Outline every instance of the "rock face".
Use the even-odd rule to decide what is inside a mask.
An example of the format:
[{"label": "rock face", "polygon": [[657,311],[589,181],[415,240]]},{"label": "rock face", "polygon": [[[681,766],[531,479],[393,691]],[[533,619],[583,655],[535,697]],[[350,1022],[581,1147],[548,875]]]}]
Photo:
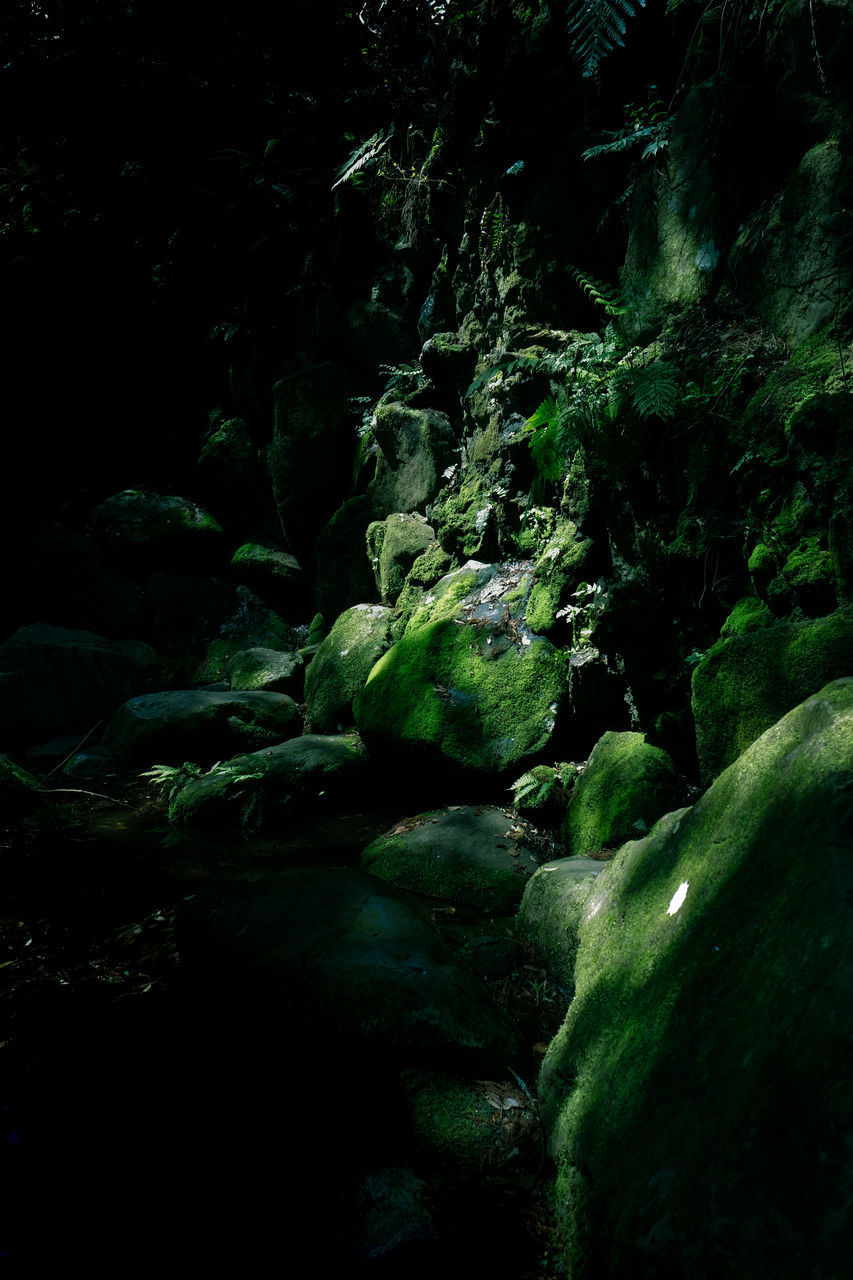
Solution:
[{"label": "rock face", "polygon": [[388,886],[362,873],[341,868],[284,872],[255,883],[237,883],[200,896],[186,907],[177,940],[188,983],[209,994],[225,1016],[234,999],[273,1020],[289,1020],[298,1034],[306,1024],[316,1033],[342,1037],[350,1055],[380,1050],[385,1059],[425,1065],[436,1059],[486,1068],[502,1062],[515,1046],[516,1031],[508,1016],[495,1006],[483,985],[456,963],[429,921]]},{"label": "rock face", "polygon": [[845,610],[815,621],[782,624],[730,639],[715,646],[694,671],[692,687],[693,712],[696,723],[697,752],[703,780],[710,781],[765,730],[810,693],[828,681],[853,674],[853,616]]},{"label": "rock face", "polygon": [[180,496],[162,494],[146,490],[126,490],[109,498],[96,509],[92,517],[93,529],[105,547],[115,550],[120,557],[130,558],[149,565],[173,565],[176,560],[188,564],[208,561],[220,551],[223,539],[221,526],[213,516],[195,503]]},{"label": "rock face", "polygon": [[391,644],[391,610],[383,606],[359,604],[348,610],[338,618],[328,636],[321,643],[307,670],[305,680],[305,695],[311,727],[316,732],[333,731],[351,724],[353,699],[363,687],[374,665]]},{"label": "rock face", "polygon": [[565,688],[565,670],[548,640],[508,632],[501,623],[460,623],[451,618],[411,630],[379,660],[354,704],[356,723],[368,746],[390,753],[404,749],[428,753],[436,760],[488,774],[516,767],[522,759],[546,748],[552,737]]},{"label": "rock face", "polygon": [[683,786],[673,763],[664,751],[645,742],[644,734],[607,732],[598,741],[583,772],[574,785],[563,826],[564,841],[572,854],[581,855],[620,845],[630,838],[645,834],[662,814],[676,806],[682,798]]},{"label": "rock face", "polygon": [[162,674],[162,663],[155,651],[144,644],[114,642],[87,631],[77,631],[38,623],[20,628],[0,649],[0,724],[9,741],[33,743],[69,732],[86,732],[133,694],[147,690]]},{"label": "rock face", "polygon": [[850,1261],[849,1190],[851,1183],[849,1054],[853,1027],[853,938],[849,901],[853,885],[853,678],[828,684],[773,726],[722,774],[694,807],[623,849],[595,881],[579,924],[575,1000],[543,1063],[539,1091],[558,1169],[557,1198],[570,1273],[579,1280],[630,1276],[843,1275]]},{"label": "rock face", "polygon": [[362,856],[362,869],[401,888],[498,913],[512,912],[518,904],[526,882],[539,864],[540,853],[535,840],[528,839],[526,829],[504,811],[494,807],[476,808],[466,805],[443,811],[431,812],[404,822],[370,844]]},{"label": "rock face", "polygon": [[582,857],[568,857],[547,862],[540,867],[526,886],[516,920],[518,931],[533,942],[550,972],[567,988],[573,987],[579,925],[595,880],[607,864],[603,861]]},{"label": "rock face", "polygon": [[383,406],[376,411],[374,432],[380,451],[376,475],[369,488],[369,495],[378,519],[393,513],[423,513],[427,504],[433,500],[440,489],[442,472],[452,461],[452,453],[455,440],[448,418],[436,410],[410,408],[395,402]]},{"label": "rock face", "polygon": [[193,760],[208,763],[233,754],[241,748],[271,745],[299,734],[302,726],[295,703],[287,695],[265,692],[228,693],[205,690],[185,690],[150,694],[131,699],[118,708],[110,722],[103,741],[125,762]]},{"label": "rock face", "polygon": [[289,741],[236,757],[216,766],[203,776],[187,782],[172,801],[169,814],[171,820],[183,825],[206,829],[226,827],[252,829],[279,824],[293,811],[307,802],[322,803],[324,808],[346,796],[352,796],[365,782],[369,761],[356,735],[323,736],[306,734],[292,737]]},{"label": "rock face", "polygon": [[304,681],[304,661],[300,654],[295,652],[282,652],[261,646],[240,651],[230,660],[226,675],[233,691],[263,691],[285,693],[297,700],[302,696]]}]

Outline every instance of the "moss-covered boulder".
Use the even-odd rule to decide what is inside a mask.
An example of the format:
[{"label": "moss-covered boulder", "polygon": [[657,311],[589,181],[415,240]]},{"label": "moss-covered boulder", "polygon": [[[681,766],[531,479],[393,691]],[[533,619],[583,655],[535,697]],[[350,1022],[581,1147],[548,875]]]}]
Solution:
[{"label": "moss-covered boulder", "polygon": [[366,783],[369,760],[357,735],[322,736],[307,734],[217,764],[203,776],[188,780],[170,800],[169,819],[177,824],[202,830],[227,829],[257,830],[266,827],[275,828],[305,805],[321,805],[325,809],[357,794]]},{"label": "moss-covered boulder", "polygon": [[419,609],[428,593],[452,567],[453,559],[436,540],[429,544],[426,550],[415,559],[406,577],[402,590],[397,598],[395,608],[394,634],[397,639],[404,633],[413,614]]},{"label": "moss-covered boulder", "polygon": [[406,579],[416,560],[435,544],[434,531],[423,517],[394,513],[384,520],[371,523],[368,527],[366,535],[368,556],[373,566],[377,589],[384,603],[394,605],[402,592]]},{"label": "moss-covered boulder", "polygon": [[294,556],[277,548],[255,542],[241,544],[231,559],[230,566],[235,578],[246,585],[273,608],[286,609],[305,596],[307,587],[300,564]]},{"label": "moss-covered boulder", "polygon": [[356,723],[368,746],[386,753],[417,752],[438,762],[489,773],[515,768],[521,760],[545,750],[552,738],[566,687],[565,667],[548,641],[517,630],[502,622],[460,622],[451,618],[410,629],[377,663],[354,703]]},{"label": "moss-covered boulder", "polygon": [[535,1168],[541,1160],[541,1128],[536,1109],[529,1095],[514,1081],[475,1081],[436,1071],[410,1070],[403,1073],[402,1081],[406,1096],[412,1140],[415,1152],[431,1174],[431,1184],[444,1192],[459,1191],[468,1183],[476,1184],[490,1175],[517,1176],[526,1168]]},{"label": "moss-covered boulder", "polygon": [[606,865],[605,861],[578,856],[552,860],[541,865],[526,885],[516,919],[518,933],[532,942],[549,972],[568,990],[573,987],[579,928],[595,879]]},{"label": "moss-covered boulder", "polygon": [[537,550],[534,568],[535,580],[527,606],[527,621],[532,630],[541,634],[549,632],[555,625],[560,607],[570,604],[569,598],[582,582],[594,577],[596,568],[592,539],[580,537],[576,524],[560,517],[553,532]]},{"label": "moss-covered boulder", "polygon": [[307,668],[305,679],[305,695],[309,722],[314,732],[333,731],[352,722],[352,706],[354,697],[363,688],[374,665],[391,644],[391,610],[383,606],[361,604],[348,610],[338,618]]},{"label": "moss-covered boulder", "polygon": [[189,760],[209,763],[240,751],[277,743],[301,733],[302,725],[294,699],[282,694],[267,692],[216,692],[196,689],[154,693],[127,700],[114,712],[104,736],[104,743],[124,762],[178,762]]},{"label": "moss-covered boulder", "polygon": [[0,721],[5,745],[32,744],[65,733],[80,731],[80,736],[92,730],[132,694],[145,692],[164,678],[164,662],[152,648],[139,642],[115,642],[87,631],[78,631],[38,623],[19,628],[0,648]]},{"label": "moss-covered boulder", "polygon": [[567,847],[574,855],[585,855],[602,849],[615,848],[627,839],[647,833],[658,818],[678,805],[683,797],[683,784],[671,759],[661,748],[648,744],[640,732],[610,732],[604,734],[595,746],[584,771],[575,783],[563,825],[563,835]]},{"label": "moss-covered boulder", "polygon": [[253,882],[235,882],[199,895],[183,909],[177,933],[184,982],[202,998],[206,992],[228,1026],[235,1007],[243,1018],[287,1019],[293,1044],[322,1043],[324,1056],[339,1051],[348,1063],[376,1053],[384,1065],[428,1065],[440,1060],[450,1069],[502,1070],[517,1050],[517,1032],[509,1016],[495,1004],[484,985],[456,962],[427,917],[390,886],[355,870],[329,867],[276,873]]},{"label": "moss-covered boulder", "polygon": [[848,611],[842,611],[814,621],[780,624],[719,642],[697,666],[692,679],[692,704],[696,727],[697,750],[702,778],[708,782],[735,760],[752,741],[790,709],[828,681],[853,673],[853,618]]},{"label": "moss-covered boulder", "polygon": [[371,843],[362,853],[362,869],[403,889],[470,906],[494,914],[512,913],[520,901],[525,884],[540,863],[542,842],[522,824],[512,819],[504,810],[493,807],[474,808],[466,805],[427,813],[403,822]]},{"label": "moss-covered boulder", "polygon": [[850,1262],[849,1193],[853,1178],[849,1055],[853,1032],[853,935],[849,903],[853,882],[850,780],[853,775],[853,678],[830,683],[775,724],[721,775],[693,808],[641,840],[627,844],[597,878],[580,920],[575,997],[543,1063],[538,1090],[557,1168],[556,1198],[567,1267],[576,1280],[673,1274],[705,1280],[722,1276],[843,1276]]},{"label": "moss-covered boulder", "polygon": [[237,652],[227,666],[227,679],[233,691],[249,691],[253,690],[284,693],[297,700],[301,699],[303,693],[305,664],[299,652],[284,652],[262,647],[256,647]]},{"label": "moss-covered boulder", "polygon": [[109,497],[93,512],[91,520],[92,530],[102,545],[118,559],[153,567],[187,567],[214,562],[223,549],[223,531],[218,521],[196,503],[179,496],[162,494],[148,490],[126,490]]},{"label": "moss-covered boulder", "polygon": [[382,518],[395,512],[424,513],[426,507],[435,497],[442,485],[442,474],[453,461],[455,438],[447,416],[435,410],[410,408],[395,402],[379,406],[374,419],[374,434],[379,447],[376,474],[369,487],[368,494],[377,518]]},{"label": "moss-covered boulder", "polygon": [[201,496],[216,511],[229,533],[241,538],[264,540],[280,536],[280,528],[268,476],[258,449],[252,440],[245,422],[239,418],[230,418],[218,422],[204,441],[196,466],[196,476]]}]

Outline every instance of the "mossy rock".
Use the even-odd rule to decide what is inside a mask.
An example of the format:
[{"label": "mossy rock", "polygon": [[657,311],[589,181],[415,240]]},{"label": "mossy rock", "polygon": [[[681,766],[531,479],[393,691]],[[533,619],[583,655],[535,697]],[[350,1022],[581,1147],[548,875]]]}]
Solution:
[{"label": "mossy rock", "polygon": [[129,762],[179,762],[190,760],[207,763],[232,755],[238,751],[272,745],[299,734],[302,727],[296,704],[286,695],[267,692],[214,692],[196,689],[171,691],[145,695],[125,701],[112,716],[103,740],[121,761]]},{"label": "mossy rock", "polygon": [[199,830],[256,830],[280,826],[302,808],[322,803],[324,809],[352,798],[364,787],[371,763],[356,735],[305,735],[218,763],[203,776],[188,780],[172,798],[169,810],[169,819],[179,825]]},{"label": "mossy rock", "polygon": [[510,914],[517,908],[526,882],[539,864],[540,857],[535,840],[525,840],[525,830],[500,808],[459,806],[449,810],[433,811],[405,821],[371,843],[362,853],[362,869],[403,889],[476,908],[494,914]]},{"label": "mossy rock", "polygon": [[853,1034],[853,945],[849,901],[853,883],[849,781],[853,774],[853,678],[831,683],[771,727],[719,777],[693,808],[622,849],[595,881],[579,922],[574,1001],[543,1062],[538,1088],[551,1153],[558,1166],[555,1195],[564,1264],[576,1280],[674,1274],[704,1280],[726,1276],[843,1276],[848,1267],[850,1244],[847,1202],[853,1171],[849,1136],[853,1119],[848,1050]]},{"label": "mossy rock", "polygon": [[367,529],[367,553],[374,570],[377,589],[383,602],[389,605],[395,604],[403,589],[407,576],[419,557],[426,554],[436,541],[432,527],[421,517],[396,513],[389,516],[383,521],[373,522]]},{"label": "mossy rock", "polygon": [[443,471],[451,464],[456,440],[449,421],[445,414],[435,410],[410,408],[396,402],[378,406],[374,419],[374,433],[379,449],[376,474],[368,488],[368,495],[377,519],[398,512],[423,514],[441,488]]},{"label": "mossy rock", "polygon": [[415,559],[408,573],[402,590],[397,598],[393,628],[395,639],[399,639],[405,631],[412,616],[420,609],[431,589],[446,575],[453,565],[452,557],[444,550],[438,542],[434,540],[424,552]]},{"label": "mossy rock", "polygon": [[166,495],[148,490],[125,490],[105,500],[91,515],[92,529],[103,546],[116,558],[149,567],[162,566],[174,567],[213,563],[222,551],[224,542],[222,527],[212,515],[194,502],[176,495]]},{"label": "mossy rock", "polygon": [[564,821],[563,834],[567,849],[578,856],[620,845],[627,839],[646,833],[664,813],[675,808],[683,797],[683,784],[673,763],[664,750],[647,743],[643,734],[635,732],[607,732],[598,741],[583,772],[575,784]]},{"label": "mossy rock", "polygon": [[513,768],[521,761],[546,748],[551,740],[566,686],[565,669],[548,640],[525,637],[518,643],[488,625],[480,626],[447,619],[412,629],[380,659],[354,703],[356,723],[367,744],[384,752],[414,751],[430,755],[436,761],[490,774]]},{"label": "mossy rock", "polygon": [[433,1173],[433,1185],[444,1191],[458,1191],[468,1183],[476,1184],[489,1175],[517,1176],[526,1167],[536,1166],[541,1158],[541,1129],[533,1102],[516,1081],[474,1081],[442,1072],[410,1070],[403,1073],[402,1082],[406,1096],[412,1140],[417,1154]]},{"label": "mossy rock", "polygon": [[582,857],[568,857],[545,862],[534,874],[526,886],[516,919],[517,932],[531,942],[551,975],[566,989],[571,990],[574,984],[574,967],[577,954],[579,928],[595,879],[606,865],[606,861]]},{"label": "mossy rock", "polygon": [[527,621],[531,629],[538,634],[545,634],[554,628],[559,607],[566,604],[572,592],[581,582],[595,576],[595,569],[592,539],[582,539],[574,522],[558,517],[555,529],[537,555],[534,568],[535,581],[527,607]]},{"label": "mossy rock", "polygon": [[305,663],[298,652],[284,652],[262,647],[256,647],[238,651],[231,660],[227,668],[227,679],[231,689],[235,691],[264,691],[284,693],[299,701],[303,692]]},{"label": "mossy rock", "polygon": [[753,596],[747,596],[738,601],[722,625],[721,634],[722,638],[746,634],[752,631],[758,630],[770,624],[773,620],[773,615],[764,602]]},{"label": "mossy rock", "polygon": [[692,703],[696,729],[697,751],[702,779],[709,782],[746,749],[761,733],[804,698],[830,680],[853,673],[853,616],[845,610],[814,621],[775,624],[771,627],[718,642],[694,670],[692,681]]},{"label": "mossy rock", "polygon": [[391,610],[383,606],[361,604],[346,611],[337,620],[308,666],[305,677],[305,695],[309,722],[314,732],[330,732],[351,725],[353,699],[364,686],[373,667],[391,645]]},{"label": "mossy rock", "polygon": [[258,450],[251,438],[245,422],[238,418],[230,418],[220,422],[206,439],[196,464],[196,475],[201,495],[219,515],[227,530],[242,538],[263,539],[280,536],[280,528],[268,476]]},{"label": "mossy rock", "polygon": [[277,548],[255,542],[241,544],[231,559],[230,566],[235,579],[247,586],[274,608],[286,608],[305,595],[306,585],[300,564],[294,556]]}]

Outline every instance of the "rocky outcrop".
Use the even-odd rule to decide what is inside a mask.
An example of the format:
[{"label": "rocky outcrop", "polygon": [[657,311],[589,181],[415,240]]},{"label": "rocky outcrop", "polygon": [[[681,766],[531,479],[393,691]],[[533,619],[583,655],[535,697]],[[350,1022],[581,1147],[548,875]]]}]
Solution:
[{"label": "rocky outcrop", "polygon": [[206,763],[232,755],[238,750],[276,744],[301,732],[301,720],[293,699],[283,694],[268,692],[221,692],[205,690],[180,690],[143,695],[123,703],[111,718],[104,737],[105,744],[125,763],[194,761]]},{"label": "rocky outcrop", "polygon": [[374,665],[391,645],[391,611],[384,606],[360,604],[353,607],[341,615],[320,645],[307,670],[305,680],[305,697],[310,725],[315,732],[329,732],[350,726],[353,716],[353,700],[364,686]]}]

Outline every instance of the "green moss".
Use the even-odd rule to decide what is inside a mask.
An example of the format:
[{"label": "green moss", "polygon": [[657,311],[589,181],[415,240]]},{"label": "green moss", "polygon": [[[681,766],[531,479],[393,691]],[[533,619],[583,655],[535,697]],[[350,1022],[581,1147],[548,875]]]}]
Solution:
[{"label": "green moss", "polygon": [[351,723],[353,698],[363,686],[373,666],[391,643],[390,627],[391,611],[383,606],[357,605],[341,614],[308,666],[305,677],[305,699],[313,732],[329,732]]},{"label": "green moss", "polygon": [[718,642],[695,669],[692,680],[692,702],[700,769],[704,780],[711,780],[780,717],[828,681],[853,672],[853,619],[848,611],[842,611],[814,621],[780,624]]},{"label": "green moss", "polygon": [[663,750],[646,743],[643,733],[607,732],[597,743],[582,775],[575,784],[563,827],[564,840],[570,852],[579,855],[617,846],[633,836],[648,831],[661,815],[677,806],[682,797],[683,787],[675,766]]},{"label": "green moss", "polygon": [[411,618],[423,605],[425,594],[452,568],[452,559],[444,550],[438,542],[434,541],[414,562],[407,576],[402,590],[396,601],[395,616],[393,627],[395,639],[399,639],[404,633]]},{"label": "green moss", "polygon": [[794,591],[807,593],[817,589],[827,589],[828,593],[833,595],[834,581],[834,572],[832,558],[821,534],[816,532],[803,537],[786,559],[782,573]]},{"label": "green moss", "polygon": [[772,622],[773,616],[765,603],[755,597],[749,596],[738,601],[725,621],[721,629],[721,637],[726,637],[745,634],[765,626]]},{"label": "green moss", "polygon": [[394,604],[403,590],[407,576],[418,558],[423,555],[435,540],[433,529],[421,518],[398,513],[390,515],[385,521],[371,523],[366,532],[367,552],[372,564],[381,598],[387,604]]},{"label": "green moss", "polygon": [[491,772],[516,765],[520,759],[545,748],[553,731],[557,708],[565,689],[565,668],[548,642],[539,638],[523,648],[513,645],[491,658],[486,630],[445,619],[412,629],[378,662],[354,705],[356,722],[366,741],[388,749],[431,746],[446,760],[472,769]]},{"label": "green moss", "polygon": [[723,1275],[841,1275],[846,1264],[843,1205],[850,1174],[848,1069],[853,941],[837,875],[850,850],[848,781],[853,771],[853,679],[830,685],[790,713],[720,777],[696,806],[645,839],[626,845],[596,880],[580,921],[575,998],[543,1064],[538,1090],[559,1173],[555,1193],[563,1212],[564,1261],[573,1277],[680,1275],[706,1280]]},{"label": "green moss", "polygon": [[406,628],[407,633],[413,631],[429,623],[457,617],[459,613],[459,605],[473,590],[495,575],[495,567],[471,562],[441,578],[415,608]]}]

